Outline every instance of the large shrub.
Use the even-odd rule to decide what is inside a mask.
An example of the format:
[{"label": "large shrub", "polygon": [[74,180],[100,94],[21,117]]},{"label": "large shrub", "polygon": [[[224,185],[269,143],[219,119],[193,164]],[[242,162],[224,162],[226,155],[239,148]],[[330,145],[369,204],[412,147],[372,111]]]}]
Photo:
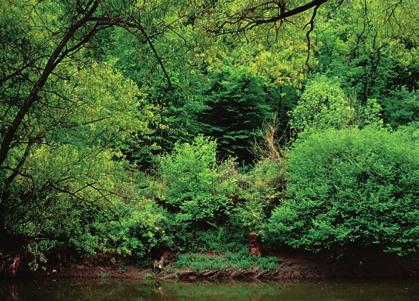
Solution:
[{"label": "large shrub", "polygon": [[197,136],[192,143],[176,143],[174,150],[170,153],[160,157],[158,175],[160,179],[153,184],[154,189],[158,185],[159,194],[155,196],[160,202],[162,206],[168,210],[169,215],[167,219],[166,233],[174,243],[175,248],[181,250],[200,250],[211,249],[222,244],[218,234],[225,223],[233,207],[234,197],[237,187],[237,172],[233,161],[229,160],[219,164],[216,159],[216,151],[217,145],[214,140],[201,136]]},{"label": "large shrub", "polygon": [[330,129],[314,134],[296,142],[288,155],[288,178],[287,191],[289,199],[274,210],[269,223],[269,238],[275,242],[315,252],[325,250],[344,253],[350,250],[365,248],[400,254],[414,253],[418,245],[419,224],[418,195],[418,181],[419,151],[417,143],[401,132],[389,132],[383,129],[367,128],[362,130],[356,129]]}]

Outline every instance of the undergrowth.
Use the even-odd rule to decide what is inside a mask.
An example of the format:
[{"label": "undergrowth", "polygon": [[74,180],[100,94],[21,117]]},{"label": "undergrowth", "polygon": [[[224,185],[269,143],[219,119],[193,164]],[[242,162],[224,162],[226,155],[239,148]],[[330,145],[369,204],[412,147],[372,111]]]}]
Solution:
[{"label": "undergrowth", "polygon": [[274,271],[279,260],[275,257],[261,257],[249,255],[242,252],[240,253],[234,253],[226,252],[228,253],[211,255],[207,254],[183,254],[178,257],[174,265],[175,268],[187,268],[193,270],[191,271],[200,272],[206,270],[227,270],[231,269],[240,270],[248,270],[257,267],[262,270]]}]

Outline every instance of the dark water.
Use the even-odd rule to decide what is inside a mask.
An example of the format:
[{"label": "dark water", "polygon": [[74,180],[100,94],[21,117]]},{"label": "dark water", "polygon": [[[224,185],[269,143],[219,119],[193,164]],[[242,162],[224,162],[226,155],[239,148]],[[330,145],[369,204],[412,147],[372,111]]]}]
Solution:
[{"label": "dark water", "polygon": [[224,283],[207,283],[203,282],[191,283],[168,282],[112,281],[82,280],[49,280],[23,280],[12,282],[0,282],[0,301],[14,300],[25,301],[109,301],[113,300],[130,301],[167,301],[188,300],[211,301],[215,300],[242,301],[265,301],[298,300],[303,301],[314,300],[337,301],[353,301],[357,300],[374,301],[408,301],[419,300],[419,285],[412,281],[334,282],[249,283],[238,282]]}]

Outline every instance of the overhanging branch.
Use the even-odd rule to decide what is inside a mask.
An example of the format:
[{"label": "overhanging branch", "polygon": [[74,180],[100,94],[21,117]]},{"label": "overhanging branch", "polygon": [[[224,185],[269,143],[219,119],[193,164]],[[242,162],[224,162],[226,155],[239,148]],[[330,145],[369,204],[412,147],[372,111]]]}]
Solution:
[{"label": "overhanging branch", "polygon": [[[272,10],[271,2],[267,2],[264,4],[260,4],[256,6],[247,8],[233,16],[227,16],[228,20],[225,21],[220,24],[218,29],[212,32],[224,34],[244,32],[252,29],[256,27],[264,24],[281,22],[285,20],[286,18],[300,14],[313,8],[317,9],[321,5],[329,1],[330,0],[314,0],[303,5],[287,10],[284,2],[280,5],[276,15],[268,17],[262,17],[252,16],[257,10],[262,16],[265,11]],[[237,26],[237,28],[224,31],[224,27],[230,26]]]}]

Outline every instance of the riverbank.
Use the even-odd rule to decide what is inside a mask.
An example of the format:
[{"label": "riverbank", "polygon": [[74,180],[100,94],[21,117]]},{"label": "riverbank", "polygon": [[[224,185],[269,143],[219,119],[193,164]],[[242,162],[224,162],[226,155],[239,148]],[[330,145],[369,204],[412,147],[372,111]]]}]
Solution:
[{"label": "riverbank", "polygon": [[[207,280],[243,280],[247,281],[260,280],[285,281],[300,280],[347,279],[414,278],[419,277],[419,269],[417,263],[412,264],[412,260],[407,260],[393,256],[383,255],[360,260],[356,259],[335,261],[324,257],[295,252],[283,252],[271,256],[269,260],[275,259],[275,266],[268,268],[259,264],[248,264],[244,269],[235,263],[219,265],[222,255],[204,254],[186,255],[196,258],[205,258],[206,264],[199,265],[179,263],[181,255],[166,262],[161,270],[156,270],[151,267],[141,267],[129,260],[119,259],[106,260],[97,258],[78,262],[73,262],[50,264],[43,267],[36,272],[20,271],[17,276],[26,277],[79,278],[108,278],[138,280],[143,279],[174,279],[184,281]],[[259,257],[263,260],[269,257]]]}]

